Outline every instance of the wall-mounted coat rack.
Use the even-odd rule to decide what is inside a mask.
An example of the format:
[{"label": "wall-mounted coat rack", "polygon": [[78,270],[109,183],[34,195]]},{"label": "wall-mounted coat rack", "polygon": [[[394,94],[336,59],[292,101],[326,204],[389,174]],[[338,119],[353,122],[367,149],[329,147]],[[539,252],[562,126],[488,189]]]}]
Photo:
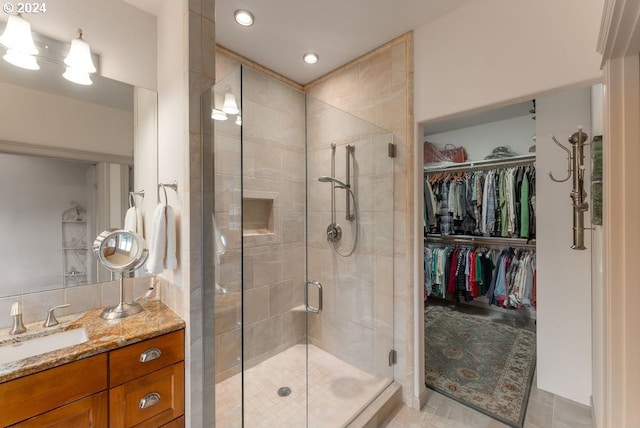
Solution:
[{"label": "wall-mounted coat rack", "polygon": [[577,250],[583,250],[587,248],[584,245],[584,214],[588,209],[588,204],[586,201],[587,194],[584,190],[584,147],[588,138],[587,134],[583,132],[581,127],[578,127],[578,131],[574,133],[569,137],[568,141],[571,145],[571,151],[558,141],[555,136],[551,136],[552,140],[567,153],[567,176],[563,179],[556,179],[549,170],[549,176],[554,182],[561,183],[573,178],[573,188],[570,197],[572,199],[573,215],[573,244],[571,248]]}]

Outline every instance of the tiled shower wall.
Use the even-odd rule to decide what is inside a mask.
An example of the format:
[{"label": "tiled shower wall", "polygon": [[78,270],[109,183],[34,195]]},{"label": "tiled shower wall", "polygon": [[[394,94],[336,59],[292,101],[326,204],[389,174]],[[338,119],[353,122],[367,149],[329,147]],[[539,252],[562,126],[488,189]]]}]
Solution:
[{"label": "tiled shower wall", "polygon": [[[393,377],[393,372],[388,363],[388,355],[393,346],[393,159],[388,156],[388,144],[392,142],[392,134],[356,117],[309,97],[307,101],[307,124],[309,180],[308,185],[308,223],[309,279],[321,281],[323,288],[324,309],[320,314],[309,316],[309,341],[339,358],[377,377]],[[331,176],[332,157],[335,158],[335,177],[346,183],[346,145],[352,146],[354,151],[350,158],[350,182],[355,198],[350,197],[351,213],[357,211],[355,220],[347,220],[345,210],[347,190],[335,188],[336,221],[342,229],[342,239],[335,246],[327,241],[326,229],[331,222],[331,184],[317,181],[319,176]],[[358,232],[357,244],[354,249],[356,227]],[[311,298],[311,306],[317,306]],[[332,144],[336,145],[333,156]]]},{"label": "tiled shower wall", "polygon": [[414,310],[413,248],[415,239],[421,239],[421,233],[413,230],[413,142],[414,138],[413,119],[413,33],[407,33],[306,86],[305,91],[314,98],[327,103],[392,132],[398,149],[394,175],[394,260],[393,269],[394,291],[394,346],[398,353],[398,362],[395,368],[394,378],[403,386],[403,401],[411,404],[414,400],[413,372],[414,368],[413,326]]},{"label": "tiled shower wall", "polygon": [[[304,222],[305,192],[305,138],[304,93],[258,71],[245,67],[243,71],[242,104],[242,155],[243,197],[265,207],[268,228],[258,231],[244,231],[244,255],[240,264],[240,243],[238,217],[229,217],[229,213],[238,212],[240,190],[239,170],[240,162],[240,134],[229,130],[229,120],[216,127],[216,178],[228,194],[217,194],[216,215],[218,226],[228,239],[228,249],[221,259],[219,284],[228,289],[227,294],[216,296],[216,380],[220,381],[240,371],[241,342],[240,313],[240,286],[244,281],[244,320],[245,360],[249,368],[304,339],[304,312],[293,309],[303,304],[303,289],[305,277]],[[225,80],[237,72],[237,62],[231,57],[220,54],[215,57],[221,63],[219,85],[225,85]]]},{"label": "tiled shower wall", "polygon": [[305,194],[305,103],[304,94],[262,73],[245,67],[243,73],[243,156],[244,198],[272,202],[271,222],[270,232],[245,233],[244,239],[245,335],[245,359],[250,367],[286,349],[304,338],[304,312],[292,309],[303,305],[303,290],[305,279],[305,242],[304,238]]}]

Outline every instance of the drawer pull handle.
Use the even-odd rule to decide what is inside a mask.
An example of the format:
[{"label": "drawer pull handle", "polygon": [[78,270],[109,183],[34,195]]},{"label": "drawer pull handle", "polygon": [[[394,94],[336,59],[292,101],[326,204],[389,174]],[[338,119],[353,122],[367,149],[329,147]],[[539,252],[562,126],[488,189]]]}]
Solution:
[{"label": "drawer pull handle", "polygon": [[141,399],[139,403],[139,408],[141,409],[145,409],[150,407],[159,403],[161,398],[159,394],[155,392],[148,394]]},{"label": "drawer pull handle", "polygon": [[157,348],[150,348],[141,354],[139,360],[142,363],[149,362],[158,358],[161,356],[161,350]]}]

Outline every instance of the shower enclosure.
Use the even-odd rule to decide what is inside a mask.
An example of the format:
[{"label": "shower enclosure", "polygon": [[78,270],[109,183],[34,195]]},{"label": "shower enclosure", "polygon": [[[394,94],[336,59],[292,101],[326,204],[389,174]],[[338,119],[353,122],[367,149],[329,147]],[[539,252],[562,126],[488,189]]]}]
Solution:
[{"label": "shower enclosure", "polygon": [[[393,380],[393,366],[390,362],[393,348],[394,184],[394,160],[390,155],[391,133],[313,98],[265,74],[243,66],[219,81],[203,98],[204,134],[213,137],[213,153],[206,154],[204,177],[213,179],[209,186],[205,182],[205,216],[213,243],[211,254],[205,258],[205,337],[212,334],[214,345],[205,355],[205,379],[216,384],[203,403],[218,427],[345,427]],[[209,187],[212,194],[210,204],[206,201]]]}]

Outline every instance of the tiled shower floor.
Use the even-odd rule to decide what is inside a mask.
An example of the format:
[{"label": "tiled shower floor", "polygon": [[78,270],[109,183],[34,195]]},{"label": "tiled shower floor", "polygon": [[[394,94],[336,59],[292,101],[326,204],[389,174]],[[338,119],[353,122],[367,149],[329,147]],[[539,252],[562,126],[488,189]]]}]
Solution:
[{"label": "tiled shower floor", "polygon": [[[245,372],[245,428],[266,428],[279,427],[302,428],[306,426],[306,375],[305,364],[306,354],[305,345],[296,345]],[[344,426],[350,419],[356,415],[385,387],[391,382],[389,378],[379,379],[353,366],[310,344],[309,352],[309,428],[336,428]],[[216,425],[222,427],[241,428],[241,375],[238,374],[216,385]],[[280,397],[277,392],[283,385],[289,387],[292,391],[288,397]]]}]

